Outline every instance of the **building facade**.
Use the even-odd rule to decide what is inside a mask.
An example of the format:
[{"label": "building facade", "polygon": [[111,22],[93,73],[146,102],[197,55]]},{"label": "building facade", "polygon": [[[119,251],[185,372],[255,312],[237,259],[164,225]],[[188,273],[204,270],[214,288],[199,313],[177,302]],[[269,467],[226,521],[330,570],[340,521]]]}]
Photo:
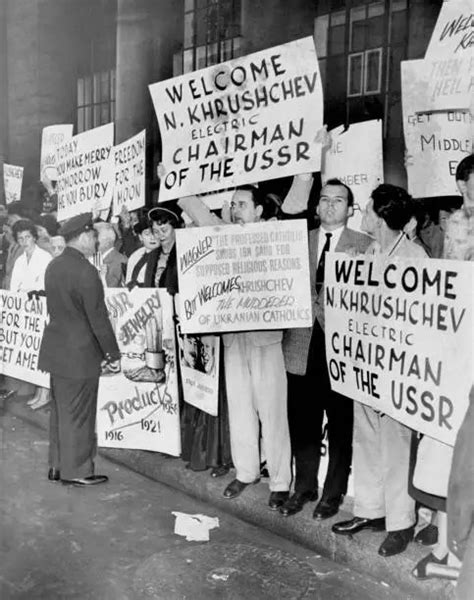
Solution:
[{"label": "building facade", "polygon": [[150,203],[157,189],[156,168],[160,158],[160,137],[147,84],[310,35],[314,36],[325,94],[325,121],[330,128],[376,118],[383,119],[385,180],[404,186],[406,181],[403,165],[403,135],[401,113],[400,61],[423,57],[443,0],[179,0],[178,0],[1,0],[0,5],[0,161],[24,167],[23,197],[29,202],[38,191],[41,134],[43,127],[58,123],[73,123],[77,133],[111,121],[115,122],[115,138],[118,143],[147,128],[147,180]]}]

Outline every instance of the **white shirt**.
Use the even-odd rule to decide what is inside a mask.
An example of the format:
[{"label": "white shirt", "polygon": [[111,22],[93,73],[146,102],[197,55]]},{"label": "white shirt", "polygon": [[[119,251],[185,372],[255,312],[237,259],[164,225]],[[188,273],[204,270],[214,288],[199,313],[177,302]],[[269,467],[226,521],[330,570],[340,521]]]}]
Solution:
[{"label": "white shirt", "polygon": [[15,262],[13,267],[10,285],[10,290],[16,292],[27,292],[35,290],[44,290],[45,286],[44,278],[46,269],[53,257],[46,251],[36,246],[29,261],[27,259],[26,252],[19,256]]},{"label": "white shirt", "polygon": [[317,263],[319,263],[320,258],[327,239],[325,234],[330,233],[331,235],[329,252],[334,252],[338,243],[345,226],[341,226],[341,227],[333,231],[329,231],[325,230],[323,226],[320,226],[319,231],[318,241],[317,256]]}]

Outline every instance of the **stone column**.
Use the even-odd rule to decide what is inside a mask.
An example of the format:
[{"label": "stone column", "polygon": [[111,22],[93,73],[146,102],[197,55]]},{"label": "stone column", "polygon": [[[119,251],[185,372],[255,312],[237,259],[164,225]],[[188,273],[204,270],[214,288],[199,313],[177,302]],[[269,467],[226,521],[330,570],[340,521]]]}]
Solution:
[{"label": "stone column", "polygon": [[119,143],[134,135],[147,126],[150,118],[151,105],[148,88],[153,52],[153,37],[151,13],[151,2],[147,0],[118,0],[117,20],[116,103],[116,131],[115,142]]}]

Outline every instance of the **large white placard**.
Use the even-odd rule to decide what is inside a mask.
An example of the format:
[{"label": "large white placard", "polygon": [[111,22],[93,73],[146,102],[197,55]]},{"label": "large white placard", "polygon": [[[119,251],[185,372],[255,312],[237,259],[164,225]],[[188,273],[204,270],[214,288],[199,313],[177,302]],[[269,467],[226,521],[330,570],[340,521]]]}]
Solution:
[{"label": "large white placard", "polygon": [[145,205],[145,172],[146,130],[144,130],[133,137],[114,147],[114,160],[115,170],[113,204],[113,216],[119,215],[124,206],[129,212],[135,210]]},{"label": "large white placard", "polygon": [[355,204],[361,209],[355,211],[350,220],[350,227],[360,231],[362,212],[369,200],[371,193],[383,180],[382,120],[373,120],[350,125],[346,132],[343,125],[330,131],[331,145],[323,154],[322,165],[322,179],[323,183],[332,178],[337,178],[350,187],[354,195]]},{"label": "large white placard", "polygon": [[21,194],[23,175],[24,168],[20,166],[16,166],[4,163],[3,167],[4,189],[6,205],[21,200]]},{"label": "large white placard", "polygon": [[73,132],[73,124],[58,124],[43,128],[41,146],[40,169],[40,181],[57,181],[58,177],[56,166],[56,150],[58,146],[71,139]]},{"label": "large white placard", "polygon": [[404,128],[405,145],[410,158],[407,162],[408,191],[415,198],[435,197],[458,194],[455,178],[456,166],[464,156],[472,152],[472,118],[469,111],[452,111],[417,114],[417,107],[424,88],[423,74],[425,67],[423,60],[401,62],[403,122]]},{"label": "large white placard", "polygon": [[202,333],[275,329],[312,326],[312,321],[307,230],[306,220],[295,220],[194,228],[177,230],[177,242],[180,322],[183,333]]},{"label": "large white placard", "polygon": [[63,221],[75,215],[96,210],[107,210],[111,205],[113,193],[114,170],[113,153],[114,125],[110,123],[79,134],[57,147],[56,156],[56,164],[58,175],[57,193],[58,197],[58,220]]},{"label": "large white placard", "polygon": [[218,416],[219,369],[220,355],[220,337],[213,335],[182,335],[180,339],[180,361],[184,400],[188,403],[213,416]]},{"label": "large white placard", "polygon": [[323,99],[319,68],[312,36],[249,55],[198,71],[151,85],[150,90],[161,133],[163,152],[162,160],[166,173],[161,182],[159,201],[266,180],[273,178],[320,170],[320,144],[313,141],[323,122]]},{"label": "large white placard", "polygon": [[176,355],[173,316],[173,300],[166,290],[138,288],[132,290],[107,288],[105,292],[107,309],[120,347],[122,371],[118,374],[104,375],[100,378],[97,412],[97,433],[99,446],[157,451],[178,456],[181,450],[176,367]]},{"label": "large white placard", "polygon": [[44,387],[49,387],[49,374],[38,369],[38,359],[40,347],[47,316],[45,298],[33,298],[29,300],[27,293],[18,293],[0,290],[0,373]]},{"label": "large white placard", "polygon": [[420,97],[418,111],[425,112],[440,110],[467,110],[472,105],[474,93],[474,16],[472,0],[445,0],[442,6],[425,56],[424,67],[426,86],[424,92]]},{"label": "large white placard", "polygon": [[331,253],[326,260],[325,279],[325,327],[327,358],[332,388],[338,392],[374,408],[414,429],[452,446],[468,405],[469,392],[473,379],[473,342],[472,297],[474,264],[467,262],[425,259],[349,258]]}]

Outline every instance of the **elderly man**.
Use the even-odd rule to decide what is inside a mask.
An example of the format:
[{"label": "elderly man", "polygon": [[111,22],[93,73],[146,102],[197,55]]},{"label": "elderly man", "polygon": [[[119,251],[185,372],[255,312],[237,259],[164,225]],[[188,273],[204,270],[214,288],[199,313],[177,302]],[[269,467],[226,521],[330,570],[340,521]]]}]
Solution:
[{"label": "elderly man", "polygon": [[100,254],[101,264],[101,271],[105,279],[106,287],[121,287],[124,282],[125,272],[128,258],[116,250],[115,246],[117,239],[117,235],[112,224],[105,222],[99,222],[95,224],[98,235],[98,249]]},{"label": "elderly man", "polygon": [[311,287],[314,323],[312,329],[290,329],[285,331],[283,345],[288,381],[288,398],[290,433],[296,473],[294,493],[279,510],[285,517],[298,513],[307,502],[318,499],[318,475],[321,450],[323,417],[326,412],[329,444],[329,463],[322,496],[312,516],[317,519],[326,519],[336,514],[346,492],[352,456],[353,401],[331,390],[326,361],[324,326],[324,267],[326,252],[364,252],[370,242],[370,238],[347,227],[348,220],[353,213],[354,198],[350,188],[337,179],[329,179],[322,188],[316,212],[320,220],[320,228],[309,232],[309,248]]},{"label": "elderly man", "polygon": [[96,245],[96,233],[93,227],[91,214],[84,214],[71,218],[60,230],[68,245],[59,257],[54,258],[46,270],[45,289],[50,320],[44,331],[39,357],[39,368],[51,374],[51,385],[52,407],[50,417],[49,480],[77,486],[88,486],[107,482],[107,476],[94,474],[95,434],[95,424],[98,388],[101,366],[107,364],[109,372],[118,372],[120,368],[120,352],[108,316],[104,300],[104,290],[96,269],[87,259],[94,253]]},{"label": "elderly man", "polygon": [[[236,470],[236,478],[225,488],[224,495],[228,499],[238,497],[247,486],[258,481],[260,476],[260,422],[263,448],[265,453],[270,479],[270,489],[269,508],[277,511],[288,498],[291,479],[291,458],[287,411],[286,377],[281,343],[282,331],[250,331],[223,335],[224,354],[232,457]],[[245,186],[234,192],[231,204],[231,221],[242,225],[257,222],[265,218],[264,202],[256,188]]]}]

